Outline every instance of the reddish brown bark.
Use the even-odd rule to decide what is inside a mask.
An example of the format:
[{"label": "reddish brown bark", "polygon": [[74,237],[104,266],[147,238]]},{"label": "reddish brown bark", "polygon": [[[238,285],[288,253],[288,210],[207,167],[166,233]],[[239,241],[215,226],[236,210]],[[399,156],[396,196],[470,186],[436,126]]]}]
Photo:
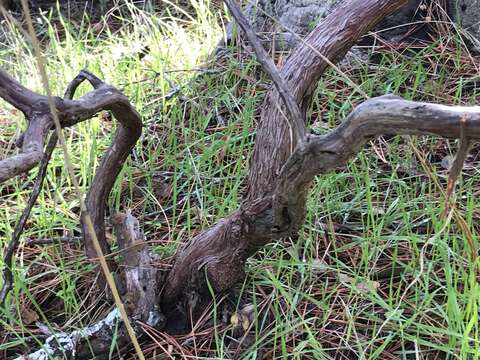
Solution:
[{"label": "reddish brown bark", "polygon": [[[285,79],[296,101],[300,104],[302,111],[306,110],[317,82],[328,67],[328,63],[323,60],[312,48],[334,63],[341,59],[358,40],[384,18],[393,13],[407,3],[407,0],[354,0],[343,3],[331,14],[321,22],[305,39],[305,43],[300,43],[293,51],[281,69],[281,73]],[[257,130],[257,136],[251,162],[248,178],[248,190],[246,198],[247,202],[265,195],[272,191],[280,169],[290,155],[297,143],[296,139],[291,139],[289,126],[277,106],[282,104],[277,92],[273,88],[267,95],[262,107],[261,118]]]},{"label": "reddish brown bark", "polygon": [[[258,248],[275,239],[296,233],[303,223],[306,193],[311,179],[303,182],[297,190],[296,204],[290,203],[288,209],[281,206],[273,209],[274,192],[280,170],[297,145],[296,133],[282,113],[282,100],[277,90],[272,88],[267,95],[263,105],[247,182],[247,194],[239,210],[193,239],[178,252],[173,269],[168,277],[163,294],[163,305],[167,313],[179,308],[194,314],[201,311],[205,302],[210,298],[205,286],[206,276],[217,293],[229,289],[243,276],[244,263]],[[319,24],[305,40],[309,46],[302,43],[292,52],[281,71],[281,75],[286,81],[295,100],[301,105],[301,110],[305,110],[316,83],[329,64],[310,47],[312,47],[334,63],[341,58],[359,38],[386,16],[392,13],[406,3],[406,0],[354,0],[345,3]]]}]

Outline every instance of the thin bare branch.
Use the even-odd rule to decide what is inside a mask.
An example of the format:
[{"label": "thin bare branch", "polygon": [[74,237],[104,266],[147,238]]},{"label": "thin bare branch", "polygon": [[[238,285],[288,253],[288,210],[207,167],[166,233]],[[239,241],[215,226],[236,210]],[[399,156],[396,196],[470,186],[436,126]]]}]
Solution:
[{"label": "thin bare branch", "polygon": [[48,238],[34,238],[26,239],[25,241],[25,245],[28,246],[39,246],[57,244],[70,244],[79,243],[81,242],[83,238],[82,237],[74,236],[67,236],[63,237],[59,237],[55,238],[56,237]]},{"label": "thin bare branch", "polygon": [[0,291],[0,306],[3,306],[4,302],[9,291],[11,290],[13,278],[12,274],[13,258],[14,252],[18,245],[22,233],[31,211],[40,193],[46,174],[47,167],[52,154],[57,142],[57,136],[53,133],[50,137],[49,143],[48,143],[40,163],[38,174],[33,187],[30,197],[14,230],[11,241],[4,253],[4,257],[3,262],[4,266],[3,277],[3,285]]},{"label": "thin bare branch", "polygon": [[224,2],[230,11],[232,15],[245,34],[248,40],[253,47],[257,58],[263,69],[272,80],[283,101],[292,121],[291,125],[298,141],[303,141],[306,133],[305,118],[300,109],[298,104],[294,98],[284,79],[277,69],[277,68],[273,61],[263,47],[248,21],[234,0],[224,0]]},{"label": "thin bare branch", "polygon": [[463,168],[466,157],[467,157],[472,144],[472,140],[467,140],[466,127],[466,119],[462,118],[460,122],[461,133],[459,141],[459,147],[456,155],[452,165],[450,169],[445,197],[446,197],[446,204],[444,212],[445,216],[449,212],[451,197],[454,191],[455,185],[460,174]]}]

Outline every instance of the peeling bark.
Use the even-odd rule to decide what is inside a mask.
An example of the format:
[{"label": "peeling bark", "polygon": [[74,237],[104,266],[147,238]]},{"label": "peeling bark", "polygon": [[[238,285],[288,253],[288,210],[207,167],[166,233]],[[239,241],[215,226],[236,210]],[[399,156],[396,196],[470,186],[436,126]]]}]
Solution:
[{"label": "peeling bark", "polygon": [[125,292],[121,296],[126,309],[127,314],[135,321],[140,321],[152,327],[162,327],[165,319],[159,308],[159,295],[161,284],[157,281],[159,277],[158,272],[154,265],[155,257],[149,251],[144,234],[141,230],[138,220],[129,213],[125,214],[120,213],[113,216],[112,220],[118,244],[121,250],[121,254],[122,260],[120,265],[123,278]]},{"label": "peeling bark", "polygon": [[[316,84],[329,65],[312,48],[319,52],[333,63],[339,61],[358,40],[364,34],[372,28],[385,17],[393,13],[405,4],[407,0],[354,0],[341,5],[331,14],[326,18],[305,38],[305,42],[310,45],[299,44],[288,58],[281,72],[286,81],[295,99],[300,105],[304,112],[308,106]],[[297,139],[290,140],[290,130],[277,106],[281,102],[277,92],[273,88],[267,95],[262,107],[261,118],[257,131],[257,137],[251,161],[251,166],[248,177],[248,192],[246,198],[247,202],[269,193],[273,190],[276,179],[281,168],[297,144]]]},{"label": "peeling bark", "polygon": [[53,334],[46,339],[41,349],[32,353],[17,357],[15,360],[45,360],[53,358],[82,359],[87,359],[92,357],[88,352],[90,346],[98,351],[98,357],[102,359],[108,358],[110,347],[112,340],[118,336],[122,336],[125,331],[121,329],[121,325],[122,319],[119,311],[116,309],[110,312],[105,318],[96,323],[79,330],[70,333],[60,332]]}]

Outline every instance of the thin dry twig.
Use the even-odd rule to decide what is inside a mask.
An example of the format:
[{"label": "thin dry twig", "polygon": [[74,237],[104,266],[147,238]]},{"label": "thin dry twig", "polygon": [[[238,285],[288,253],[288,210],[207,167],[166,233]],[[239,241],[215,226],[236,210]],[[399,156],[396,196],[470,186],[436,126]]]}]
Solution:
[{"label": "thin dry twig", "polygon": [[11,241],[5,251],[4,258],[3,285],[0,291],[0,306],[3,306],[7,296],[12,287],[13,277],[12,271],[13,263],[13,254],[18,245],[20,238],[33,207],[41,191],[49,161],[56,145],[58,139],[56,134],[53,132],[51,136],[40,163],[38,174],[33,187],[30,197],[14,230]]},{"label": "thin dry twig", "polygon": [[263,15],[267,17],[271,20],[277,25],[284,29],[292,35],[298,41],[303,45],[307,47],[311,50],[331,67],[336,73],[342,77],[344,81],[354,88],[364,99],[368,99],[369,97],[361,88],[358,84],[357,84],[343,71],[333,62],[326,56],[319,51],[305,40],[305,39],[283,23],[277,18],[273,16],[252,1],[247,0],[247,3],[254,7],[258,11]]},{"label": "thin dry twig", "polygon": [[224,2],[230,11],[232,15],[245,34],[254,49],[257,59],[260,63],[263,69],[268,75],[271,78],[277,89],[293,122],[291,125],[297,137],[300,142],[304,140],[306,135],[305,120],[298,104],[292,95],[292,91],[287,86],[286,82],[280,74],[275,64],[261,44],[258,38],[239,7],[234,0],[224,0]]},{"label": "thin dry twig", "polygon": [[[473,141],[468,139],[467,140],[466,127],[467,120],[465,116],[460,119],[460,131],[459,146],[458,150],[450,170],[445,193],[445,207],[443,215],[445,218],[452,208],[455,209],[455,199],[451,199],[454,192],[456,183],[460,174],[461,174],[465,160],[471,148]],[[472,264],[476,263],[477,251],[472,232],[465,220],[456,209],[454,213],[457,222],[465,235],[469,246],[470,252],[469,254]],[[476,267],[474,271],[477,271]]]},{"label": "thin dry twig", "polygon": [[55,238],[56,237],[48,238],[37,238],[29,239],[25,240],[25,245],[30,246],[38,246],[56,244],[60,243],[65,244],[79,243],[82,239],[82,237],[76,236],[67,236],[63,237],[59,237]]}]

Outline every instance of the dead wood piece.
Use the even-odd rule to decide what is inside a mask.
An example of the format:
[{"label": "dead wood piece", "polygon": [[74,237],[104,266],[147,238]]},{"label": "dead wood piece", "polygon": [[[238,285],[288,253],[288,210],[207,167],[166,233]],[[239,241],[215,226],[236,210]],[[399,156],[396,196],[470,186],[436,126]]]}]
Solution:
[{"label": "dead wood piece", "polygon": [[388,95],[370,99],[356,107],[337,129],[324,136],[309,136],[306,142],[300,145],[288,160],[281,171],[274,195],[274,212],[284,214],[283,224],[298,223],[296,214],[299,206],[304,200],[300,197],[298,189],[304,189],[308,187],[314,176],[327,173],[344,164],[359,152],[368,141],[381,135],[394,134],[423,135],[434,135],[446,138],[458,138],[465,136],[465,142],[480,139],[480,107],[460,107],[410,101],[394,96]]},{"label": "dead wood piece", "polygon": [[[154,257],[149,251],[137,219],[127,212],[126,214],[117,214],[112,217],[112,221],[122,256],[120,268],[123,272],[126,291],[123,297],[126,310],[134,325],[137,336],[142,336],[142,323],[159,330],[163,327],[165,318],[161,312],[158,303],[158,296],[160,285],[157,281],[157,270],[154,265]],[[60,332],[53,334],[47,338],[41,350],[17,358],[16,360],[26,359],[33,360],[59,356],[66,356],[67,358],[88,359],[94,358],[103,359],[109,358],[109,352],[113,344],[120,348],[130,344],[130,340],[119,311],[115,309],[108,314],[104,319],[82,329],[68,333]]]},{"label": "dead wood piece", "polygon": [[43,155],[43,146],[46,135],[51,126],[51,120],[49,116],[43,115],[35,116],[30,120],[29,125],[22,137],[22,151],[21,153],[2,160],[0,160],[0,183],[26,172],[27,172],[37,166],[41,160]]},{"label": "dead wood piece", "polygon": [[[62,127],[68,127],[91,118],[100,111],[110,110],[119,123],[112,144],[107,150],[98,168],[86,199],[86,204],[91,216],[98,239],[105,255],[111,251],[106,240],[104,220],[105,214],[105,206],[108,196],[123,165],[141,134],[142,124],[141,117],[122,93],[115,88],[105,83],[86,70],[82,70],[79,74],[68,86],[63,99],[58,97],[54,98],[55,105]],[[42,156],[43,142],[47,132],[53,126],[47,97],[28,90],[0,69],[0,97],[23,112],[30,123],[23,137],[23,153],[0,161],[0,182],[4,181],[29,170],[37,165]],[[87,257],[95,260],[96,254],[92,240],[85,228],[84,216],[81,217],[84,236],[84,241]],[[72,100],[75,91],[80,83],[87,79],[95,89],[79,99]]]},{"label": "dead wood piece", "polygon": [[41,100],[47,100],[40,96],[36,93],[26,88],[20,84],[14,79],[4,71],[0,69],[0,97],[2,98],[16,108],[22,111],[27,118],[31,117],[33,110],[32,103]]},{"label": "dead wood piece", "polygon": [[118,309],[114,309],[103,319],[96,323],[76,331],[70,333],[62,332],[58,332],[48,337],[40,350],[15,358],[15,360],[43,360],[52,358],[83,359],[88,359],[92,358],[92,352],[96,354],[96,358],[103,359],[108,358],[113,339],[117,338],[121,338],[122,335],[127,336],[122,324],[122,319]]},{"label": "dead wood piece", "polygon": [[45,108],[47,105],[45,97],[39,95],[24,87],[2,70],[0,68],[0,97],[15,107],[23,112],[28,121],[28,126],[21,138],[22,153],[0,160],[0,183],[26,172],[37,166],[42,158],[45,138],[52,124],[49,112],[39,111],[40,108]]},{"label": "dead wood piece", "polygon": [[125,293],[123,298],[127,313],[133,320],[140,321],[154,327],[163,327],[164,317],[160,311],[158,298],[160,289],[160,285],[157,281],[157,270],[154,265],[154,257],[149,251],[144,234],[140,229],[139,221],[128,212],[125,214],[118,213],[112,217],[112,222],[121,252],[122,260],[120,264],[120,269],[124,279],[125,285]]}]

